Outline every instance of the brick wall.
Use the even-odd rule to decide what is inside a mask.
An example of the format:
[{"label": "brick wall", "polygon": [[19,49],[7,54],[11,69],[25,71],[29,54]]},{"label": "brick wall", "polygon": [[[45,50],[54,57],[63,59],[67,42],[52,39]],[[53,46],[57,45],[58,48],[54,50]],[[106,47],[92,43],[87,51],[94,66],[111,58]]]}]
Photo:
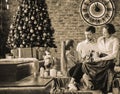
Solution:
[{"label": "brick wall", "polygon": [[[52,26],[53,26],[55,30],[55,34],[54,35],[56,43],[58,47],[58,53],[60,53],[60,45],[61,41],[72,38],[73,39],[77,42],[75,43],[77,43],[84,39],[84,35],[83,33],[85,29],[88,25],[87,23],[83,21],[84,20],[80,17],[79,8],[79,7],[81,0],[46,0],[46,1],[48,8],[49,16],[51,20]],[[10,8],[8,11],[7,9],[5,13],[9,15],[7,17],[8,19],[6,21],[7,25],[9,26],[13,19],[13,14],[14,16],[17,10],[18,5],[20,0],[16,1],[18,0],[9,0]],[[115,16],[111,23],[113,23],[116,27],[117,32],[116,35],[118,38],[120,35],[120,8],[119,3],[120,5],[120,0],[113,0],[114,4],[115,2],[116,11]],[[96,37],[100,36],[101,34],[101,27],[95,27],[97,28],[97,32]],[[8,29],[7,27],[5,32],[8,33],[9,27]]]},{"label": "brick wall", "polygon": [[[84,22],[80,15],[79,10],[79,8],[81,0],[46,0],[47,6],[48,4],[48,9],[49,15],[51,19],[52,24],[56,32],[55,31],[55,36],[56,42],[58,45],[58,49],[60,49],[60,42],[64,40],[69,39],[71,38],[75,40],[76,42],[77,43],[83,40],[84,38],[84,33],[83,33],[85,29],[88,25],[86,22]],[[119,3],[120,5],[120,0],[113,0],[114,4],[115,2],[116,11],[115,16],[111,23],[113,23],[116,27],[117,32],[116,34],[119,39],[120,33],[120,8]],[[98,37],[102,34],[101,31],[101,27],[95,27],[97,28],[97,32],[96,37]]]}]

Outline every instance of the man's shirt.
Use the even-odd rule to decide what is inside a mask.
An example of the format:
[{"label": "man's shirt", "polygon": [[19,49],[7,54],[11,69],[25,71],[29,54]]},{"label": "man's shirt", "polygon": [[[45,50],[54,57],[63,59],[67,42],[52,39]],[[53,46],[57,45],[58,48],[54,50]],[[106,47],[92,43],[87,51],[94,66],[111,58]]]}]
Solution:
[{"label": "man's shirt", "polygon": [[78,52],[79,60],[80,62],[84,62],[82,61],[87,57],[85,56],[89,56],[92,51],[96,51],[97,52],[96,50],[98,50],[96,42],[92,41],[84,40],[86,41],[83,41],[79,43],[78,44],[76,50]]}]

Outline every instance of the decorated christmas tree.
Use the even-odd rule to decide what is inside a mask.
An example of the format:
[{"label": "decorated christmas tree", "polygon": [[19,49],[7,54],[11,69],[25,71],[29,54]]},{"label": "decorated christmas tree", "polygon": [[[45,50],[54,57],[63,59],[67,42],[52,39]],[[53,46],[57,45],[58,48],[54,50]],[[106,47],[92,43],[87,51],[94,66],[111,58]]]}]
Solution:
[{"label": "decorated christmas tree", "polygon": [[28,47],[56,47],[54,42],[53,33],[54,35],[54,30],[52,26],[51,27],[51,22],[49,18],[49,15],[47,11],[47,6],[45,2],[45,0],[23,0],[20,5],[19,7],[18,5],[18,10],[13,18],[14,18],[14,20],[10,27],[10,31],[8,37],[7,45],[8,43],[8,45],[11,49],[21,47],[19,48]]}]

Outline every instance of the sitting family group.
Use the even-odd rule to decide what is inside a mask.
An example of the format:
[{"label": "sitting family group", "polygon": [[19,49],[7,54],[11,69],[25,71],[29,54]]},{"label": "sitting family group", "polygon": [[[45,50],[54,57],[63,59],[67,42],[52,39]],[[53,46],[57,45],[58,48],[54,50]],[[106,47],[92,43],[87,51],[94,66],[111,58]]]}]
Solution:
[{"label": "sitting family group", "polygon": [[102,33],[103,35],[97,39],[95,37],[96,30],[95,27],[91,26],[90,26],[86,29],[84,33],[86,39],[78,44],[75,50],[75,46],[75,42],[71,39],[66,41],[66,47],[65,45],[66,55],[67,69],[68,73],[67,73],[71,78],[71,79],[68,85],[70,91],[71,90],[77,90],[81,89],[78,86],[82,84],[84,87],[84,89],[91,90],[100,90],[104,93],[102,94],[106,94],[106,92],[110,91],[112,86],[112,82],[114,78],[114,68],[115,64],[117,64],[119,57],[119,39],[114,36],[114,34],[116,31],[114,26],[115,25],[107,23],[109,24],[105,24],[102,28]]}]

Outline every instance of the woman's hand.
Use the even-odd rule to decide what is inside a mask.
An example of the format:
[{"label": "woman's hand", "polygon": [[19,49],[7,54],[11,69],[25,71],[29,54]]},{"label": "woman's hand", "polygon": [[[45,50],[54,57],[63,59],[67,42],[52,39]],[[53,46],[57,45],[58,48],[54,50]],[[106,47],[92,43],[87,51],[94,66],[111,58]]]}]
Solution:
[{"label": "woman's hand", "polygon": [[94,60],[94,62],[98,62],[102,61],[102,58],[97,57],[99,58],[94,58],[93,62]]},{"label": "woman's hand", "polygon": [[102,60],[101,59],[99,56],[99,52],[94,52],[93,55],[93,60],[94,62],[98,62]]},{"label": "woman's hand", "polygon": [[95,59],[95,58],[99,58],[99,52],[93,52],[92,58]]}]

